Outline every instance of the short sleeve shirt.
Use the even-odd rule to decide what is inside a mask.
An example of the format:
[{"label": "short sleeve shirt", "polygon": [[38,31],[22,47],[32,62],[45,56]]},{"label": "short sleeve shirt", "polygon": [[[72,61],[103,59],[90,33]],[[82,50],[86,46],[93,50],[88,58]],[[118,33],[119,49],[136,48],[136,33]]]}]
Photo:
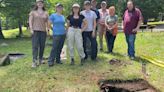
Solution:
[{"label": "short sleeve shirt", "polygon": [[65,17],[62,15],[60,15],[56,13],[52,14],[49,18],[50,21],[53,25],[53,35],[62,35],[66,34],[65,23]]},{"label": "short sleeve shirt", "polygon": [[46,31],[46,24],[48,21],[48,13],[46,11],[42,14],[41,15],[36,12],[38,11],[31,11],[29,15],[30,16],[32,16],[32,29],[35,31]]},{"label": "short sleeve shirt", "polygon": [[112,16],[108,15],[105,20],[106,22],[109,26],[113,26],[118,20],[118,16],[116,15]]},{"label": "short sleeve shirt", "polygon": [[109,14],[109,11],[106,9],[105,13],[102,9],[99,9],[100,17],[100,22],[99,20],[100,24],[105,24],[105,20],[106,16],[110,15]]},{"label": "short sleeve shirt", "polygon": [[124,30],[125,34],[135,34],[137,33],[133,33],[132,30],[136,28],[138,24],[139,21],[142,20],[142,15],[141,11],[137,8],[134,9],[136,10],[129,12],[131,11],[126,10],[123,17]]},{"label": "short sleeve shirt", "polygon": [[85,31],[93,31],[94,27],[94,26],[93,23],[94,25],[94,20],[98,19],[97,18],[97,16],[95,12],[91,10],[88,11],[86,10],[82,11],[81,13],[85,18],[87,21],[88,25]]},{"label": "short sleeve shirt", "polygon": [[70,24],[71,27],[80,28],[82,27],[83,20],[86,18],[82,15],[78,16],[80,17],[78,18],[77,19],[72,16],[74,15],[70,15],[66,18],[69,20]]}]

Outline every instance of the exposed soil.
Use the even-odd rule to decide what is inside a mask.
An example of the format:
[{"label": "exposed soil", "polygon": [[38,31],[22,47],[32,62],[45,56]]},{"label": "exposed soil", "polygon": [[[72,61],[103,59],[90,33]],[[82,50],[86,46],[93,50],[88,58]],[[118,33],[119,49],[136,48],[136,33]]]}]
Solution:
[{"label": "exposed soil", "polygon": [[26,55],[22,53],[10,53],[8,54],[11,61],[12,59],[14,61],[18,59],[22,58]]},{"label": "exposed soil", "polygon": [[99,85],[101,92],[161,92],[159,91],[151,85],[145,80],[141,79],[134,79],[132,80],[103,80],[99,81],[98,85]]},{"label": "exposed soil", "polygon": [[124,66],[132,64],[129,62],[130,63],[117,59],[111,59],[110,61],[109,59],[109,64],[112,65],[120,66],[123,65]]}]

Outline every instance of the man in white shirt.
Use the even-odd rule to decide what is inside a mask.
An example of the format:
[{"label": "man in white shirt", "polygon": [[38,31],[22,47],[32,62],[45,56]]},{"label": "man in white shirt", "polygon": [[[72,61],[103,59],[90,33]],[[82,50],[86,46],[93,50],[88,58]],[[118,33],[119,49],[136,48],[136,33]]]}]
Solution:
[{"label": "man in white shirt", "polygon": [[85,15],[85,17],[87,21],[88,26],[87,27],[83,33],[82,32],[83,40],[84,51],[86,55],[85,59],[89,58],[88,57],[88,53],[86,51],[87,37],[91,43],[91,59],[94,60],[97,58],[97,48],[96,33],[96,20],[97,16],[95,12],[91,10],[91,2],[89,1],[85,1],[84,3],[85,11],[84,9],[81,13],[84,17]]}]

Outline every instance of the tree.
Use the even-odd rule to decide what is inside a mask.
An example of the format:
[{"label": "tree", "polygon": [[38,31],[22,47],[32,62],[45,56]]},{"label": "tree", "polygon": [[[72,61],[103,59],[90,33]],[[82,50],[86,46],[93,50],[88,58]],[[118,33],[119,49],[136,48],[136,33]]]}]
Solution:
[{"label": "tree", "polygon": [[1,16],[0,18],[0,39],[4,39],[4,37],[2,31],[2,27],[1,20]]},{"label": "tree", "polygon": [[19,35],[17,36],[21,36],[22,34],[22,25],[24,25],[28,22],[26,22],[28,18],[28,14],[32,5],[35,1],[36,0],[3,0],[2,2],[1,0],[0,7],[0,11],[2,11],[2,12],[5,16],[10,18],[16,20],[18,25],[17,27],[19,28]]},{"label": "tree", "polygon": [[157,20],[159,20],[158,17],[159,17],[159,13],[163,13],[164,9],[164,7],[162,7],[164,4],[164,0],[135,0],[136,6],[140,8],[144,17],[144,21],[147,22],[148,19],[153,18]]}]

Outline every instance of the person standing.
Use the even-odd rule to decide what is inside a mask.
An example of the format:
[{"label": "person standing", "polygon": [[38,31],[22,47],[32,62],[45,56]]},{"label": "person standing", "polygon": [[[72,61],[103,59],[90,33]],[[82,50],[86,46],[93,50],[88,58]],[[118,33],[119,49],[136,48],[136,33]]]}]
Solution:
[{"label": "person standing", "polygon": [[97,16],[95,12],[91,10],[91,2],[89,1],[85,1],[84,3],[85,11],[84,9],[81,13],[86,19],[88,24],[86,29],[85,30],[82,34],[83,40],[83,44],[85,55],[86,55],[85,58],[86,60],[88,57],[88,55],[86,51],[86,46],[87,42],[86,44],[87,38],[90,40],[91,44],[91,58],[92,60],[96,60],[97,56],[97,47],[96,34],[95,29],[96,31],[96,22]]},{"label": "person standing", "polygon": [[124,13],[123,20],[122,24],[123,22],[123,29],[125,34],[126,40],[128,47],[128,55],[132,60],[135,59],[135,41],[137,32],[139,29],[142,22],[142,15],[141,11],[137,8],[135,6],[133,2],[134,1],[128,1],[127,4],[127,9]]},{"label": "person standing", "polygon": [[118,17],[115,13],[115,7],[113,6],[112,5],[109,9],[109,14],[106,18],[105,21],[105,25],[107,29],[106,33],[106,37],[107,43],[108,53],[112,53],[113,51],[114,44],[118,30]]},{"label": "person standing", "polygon": [[30,31],[32,35],[32,46],[33,62],[32,66],[33,68],[37,67],[38,54],[39,52],[39,64],[45,63],[43,61],[43,57],[45,45],[47,32],[46,33],[47,29],[48,19],[48,14],[45,9],[44,4],[45,3],[41,0],[37,0],[36,3],[36,4],[33,10],[30,12],[29,17],[29,23]]},{"label": "person standing", "polygon": [[95,12],[97,16],[96,22],[97,21],[98,22],[100,18],[100,14],[97,8],[96,9],[97,4],[97,1],[96,0],[92,0],[91,3],[91,10]]},{"label": "person standing", "polygon": [[99,38],[100,50],[101,51],[103,51],[103,37],[106,31],[105,20],[106,16],[110,15],[109,14],[109,12],[107,8],[106,10],[107,4],[105,1],[102,1],[101,4],[101,9],[99,9],[100,17],[100,19],[98,25]]},{"label": "person standing", "polygon": [[[80,14],[80,5],[76,3],[77,4],[73,4],[72,9],[72,14],[67,17],[67,28],[68,32],[67,33],[68,47],[71,60],[71,65],[74,65],[74,45],[78,46],[77,47],[78,52],[81,59],[81,65],[83,65],[84,61],[85,55],[83,47],[83,45],[82,32],[86,29],[87,25],[87,22],[84,16]],[[83,23],[83,28],[82,26]]]},{"label": "person standing", "polygon": [[53,66],[54,65],[54,61],[56,61],[57,64],[62,64],[60,55],[63,47],[66,36],[65,22],[65,18],[62,14],[63,9],[63,5],[61,3],[57,3],[59,4],[56,4],[55,9],[56,9],[56,13],[51,14],[51,16],[49,18],[50,22],[49,23],[49,28],[51,28],[51,23],[53,26],[53,45],[50,55],[48,62],[49,67]]}]

